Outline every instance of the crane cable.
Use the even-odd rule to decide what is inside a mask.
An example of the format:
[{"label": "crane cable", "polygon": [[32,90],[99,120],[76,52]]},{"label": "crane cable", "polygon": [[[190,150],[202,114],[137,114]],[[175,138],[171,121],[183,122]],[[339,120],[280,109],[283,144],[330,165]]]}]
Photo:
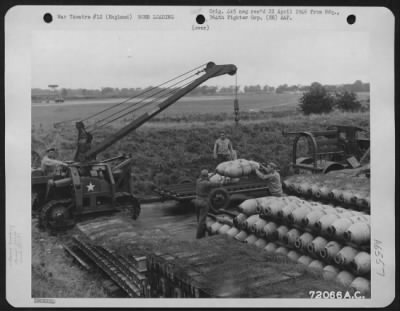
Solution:
[{"label": "crane cable", "polygon": [[[172,95],[172,94],[177,92],[181,89],[193,82],[191,81],[190,81],[180,87],[171,90],[166,94],[161,96],[147,103],[145,103],[131,110],[130,110],[122,115],[117,117],[113,119],[108,121],[109,122],[104,123],[97,127],[92,129],[92,131],[95,131],[123,117],[129,114],[133,113],[142,108],[148,105],[153,104],[161,99],[167,95]],[[133,107],[128,107],[131,108]]]},{"label": "crane cable", "polygon": [[[170,88],[163,89],[151,95],[153,96],[170,90],[170,91],[155,98],[148,102],[143,102],[150,98],[148,97],[144,98],[130,106],[128,106],[102,119],[87,127],[90,128],[94,128],[91,130],[96,130],[101,128],[106,125],[117,120],[146,106],[150,106],[152,104],[173,93],[178,91],[184,87],[190,84],[193,80],[190,81],[179,87],[171,89],[173,87],[187,80],[192,78],[200,72],[198,72],[190,76],[177,82],[169,87]],[[119,114],[129,109],[129,111],[113,119],[109,120],[112,117]],[[105,121],[104,123],[96,127],[93,127],[97,124],[102,122]],[[143,103],[142,106],[138,104]]]},{"label": "crane cable", "polygon": [[207,64],[206,63],[175,77],[157,86],[151,88],[136,95],[132,96],[125,100],[121,102],[111,106],[85,118],[79,121],[82,121],[80,122],[86,121],[105,112],[110,110],[123,104],[133,99],[143,95],[163,86],[190,73],[203,67]]},{"label": "crane cable", "polygon": [[234,97],[235,95],[234,102],[234,108],[235,120],[237,126],[239,121],[240,120],[239,115],[239,109],[238,92],[237,75],[237,73],[236,72],[235,79],[235,86]]}]

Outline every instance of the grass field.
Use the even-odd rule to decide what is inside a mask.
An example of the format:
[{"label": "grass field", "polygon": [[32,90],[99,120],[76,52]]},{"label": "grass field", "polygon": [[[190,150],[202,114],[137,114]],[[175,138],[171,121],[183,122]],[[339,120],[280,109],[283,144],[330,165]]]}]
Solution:
[{"label": "grass field", "polygon": [[[283,136],[281,131],[320,130],[325,128],[329,125],[338,124],[356,125],[369,130],[369,113],[347,113],[336,112],[328,114],[304,116],[300,114],[292,114],[288,116],[278,116],[264,115],[262,119],[246,121],[241,121],[238,126],[231,120],[218,121],[214,119],[210,121],[198,121],[199,115],[189,115],[185,121],[170,123],[159,123],[149,124],[141,128],[119,141],[99,155],[99,159],[109,158],[121,153],[131,153],[134,159],[134,178],[136,195],[151,194],[153,185],[166,185],[176,183],[185,178],[195,179],[202,168],[214,170],[216,165],[212,155],[213,144],[222,128],[231,140],[240,158],[253,159],[257,161],[275,161],[280,165],[281,175],[286,176],[290,174],[290,166],[292,151],[292,138]],[[45,127],[33,127],[32,132],[32,149],[37,151],[41,156],[48,145],[56,146],[59,151],[59,158],[66,160],[72,159],[76,142],[76,129],[71,125],[59,128]],[[94,145],[116,131],[112,128],[104,128],[94,133]]]},{"label": "grass field", "polygon": [[[107,100],[94,100],[74,101],[57,104],[36,104],[32,105],[32,122],[35,124],[41,124],[46,125],[50,122],[58,122],[68,120],[80,120],[112,105],[123,101],[125,99],[109,99]],[[229,114],[233,114],[233,97],[225,96],[214,96],[212,97],[185,97],[162,112],[157,118],[162,119],[166,117],[180,117],[191,114],[199,114],[208,113],[218,115]],[[284,109],[296,107],[299,98],[298,94],[259,94],[250,96],[240,95],[239,100],[240,110],[244,112],[274,109]],[[124,108],[128,104],[123,104],[117,108]]]}]

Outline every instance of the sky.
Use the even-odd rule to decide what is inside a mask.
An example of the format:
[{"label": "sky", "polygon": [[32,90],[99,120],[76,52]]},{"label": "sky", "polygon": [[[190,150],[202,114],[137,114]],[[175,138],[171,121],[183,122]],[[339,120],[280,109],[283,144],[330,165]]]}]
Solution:
[{"label": "sky", "polygon": [[[368,68],[369,36],[364,32],[323,31],[253,31],[249,30],[225,32],[185,32],[176,31],[162,32],[141,30],[137,31],[43,31],[34,32],[32,44],[32,88],[47,88],[49,84],[58,84],[60,88],[78,88],[97,89],[104,87],[128,88],[154,86],[180,74],[210,61],[220,64],[235,64],[238,68],[238,85],[265,85],[276,86],[286,83],[290,85],[296,84],[307,85],[315,81],[325,84],[352,83],[357,80],[369,81]],[[207,81],[206,85],[226,86],[235,84],[235,78],[231,76],[221,76]]]}]

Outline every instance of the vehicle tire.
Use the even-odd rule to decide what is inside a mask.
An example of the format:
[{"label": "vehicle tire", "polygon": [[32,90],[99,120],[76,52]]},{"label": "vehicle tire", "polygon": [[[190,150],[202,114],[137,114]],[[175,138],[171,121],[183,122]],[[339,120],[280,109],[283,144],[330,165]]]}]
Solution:
[{"label": "vehicle tire", "polygon": [[68,199],[63,200],[54,200],[50,201],[44,205],[40,211],[39,218],[39,225],[41,228],[49,230],[53,232],[56,231],[62,231],[72,227],[75,225],[75,219],[72,210],[72,200]]},{"label": "vehicle tire", "polygon": [[211,191],[209,195],[209,201],[212,209],[213,209],[217,211],[220,209],[225,208],[229,205],[230,199],[230,195],[228,191],[226,189],[222,188],[216,188]]}]

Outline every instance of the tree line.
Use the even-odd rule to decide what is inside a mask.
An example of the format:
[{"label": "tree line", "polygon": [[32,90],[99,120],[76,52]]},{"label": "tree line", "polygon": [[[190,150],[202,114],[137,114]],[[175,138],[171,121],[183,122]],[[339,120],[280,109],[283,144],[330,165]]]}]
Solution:
[{"label": "tree line", "polygon": [[304,92],[300,98],[298,107],[301,112],[306,115],[328,113],[334,110],[347,111],[352,111],[350,112],[369,110],[369,97],[364,100],[359,100],[355,92],[344,88],[333,91],[317,82],[313,82],[307,92]]},{"label": "tree line", "polygon": [[[92,89],[80,88],[76,89],[66,88],[62,88],[56,91],[48,89],[33,88],[31,91],[31,96],[33,101],[40,100],[52,99],[53,97],[60,96],[65,99],[83,99],[106,98],[123,98],[136,96],[153,88],[152,86],[145,88],[123,88],[103,87],[99,89]],[[312,86],[294,85],[283,84],[275,87],[268,85],[250,85],[238,86],[237,92],[240,94],[275,93],[279,94],[286,93],[301,93],[308,92]],[[197,88],[190,92],[190,95],[196,96],[211,95],[231,95],[235,93],[236,85],[221,87],[204,85]],[[329,92],[340,92],[344,91],[357,93],[358,92],[369,92],[370,85],[359,80],[358,80],[351,84],[331,85],[322,85]],[[147,94],[162,94],[160,93],[166,89],[159,88],[155,88],[152,92]]]}]

